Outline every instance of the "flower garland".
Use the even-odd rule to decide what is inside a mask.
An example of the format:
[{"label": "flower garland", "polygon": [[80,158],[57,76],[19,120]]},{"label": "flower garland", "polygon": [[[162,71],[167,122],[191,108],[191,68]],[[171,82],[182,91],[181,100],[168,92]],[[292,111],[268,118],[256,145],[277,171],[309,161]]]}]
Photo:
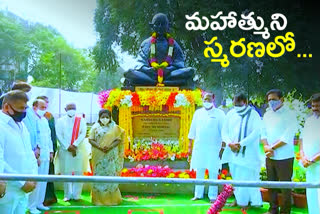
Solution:
[{"label": "flower garland", "polygon": [[168,51],[166,59],[160,65],[158,62],[156,58],[156,51],[157,35],[155,31],[154,33],[152,33],[151,43],[150,60],[150,65],[157,70],[158,78],[158,82],[157,86],[164,86],[163,81],[163,69],[169,66],[172,62],[173,51],[174,45],[174,40],[170,34],[168,33],[165,34],[166,37],[168,41],[169,47],[168,46]]},{"label": "flower garland", "polygon": [[232,196],[234,189],[231,185],[224,185],[223,190],[218,196],[216,200],[209,209],[207,213],[208,214],[217,214],[221,211],[225,204],[228,198]]},{"label": "flower garland", "polygon": [[135,107],[145,106],[158,107],[166,106],[173,107],[189,107],[194,104],[200,106],[202,105],[202,101],[201,92],[199,89],[193,91],[189,90],[184,90],[172,92],[167,91],[155,90],[157,91],[152,90],[133,92],[127,90],[114,89],[108,90],[100,92],[98,96],[98,103],[101,108],[109,109],[113,106]]}]

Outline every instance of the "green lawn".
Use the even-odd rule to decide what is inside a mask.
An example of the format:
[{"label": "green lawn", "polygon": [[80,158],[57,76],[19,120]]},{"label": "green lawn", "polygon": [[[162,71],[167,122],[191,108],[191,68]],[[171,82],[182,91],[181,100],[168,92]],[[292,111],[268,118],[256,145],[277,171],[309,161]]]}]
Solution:
[{"label": "green lawn", "polygon": [[[140,214],[144,213],[153,214],[161,213],[166,214],[206,214],[211,204],[210,204],[208,199],[200,200],[195,202],[191,201],[192,195],[187,195],[179,194],[175,195],[165,194],[150,194],[128,193],[122,193],[123,201],[119,206],[99,207],[91,204],[91,200],[90,193],[86,192],[82,193],[82,202],[63,202],[63,191],[57,191],[58,203],[51,206],[51,210],[43,213],[48,214],[58,213],[77,214],[97,214],[104,213],[127,214]],[[250,208],[247,212],[247,214],[261,214],[267,211],[269,205],[265,202],[263,208]],[[226,207],[220,214],[233,214],[242,213],[239,207],[232,208]],[[292,207],[292,214],[306,214],[308,213],[307,209],[296,208]],[[295,151],[298,151],[298,146],[295,146]],[[295,160],[295,166],[297,166],[297,162]],[[227,202],[230,202],[234,199],[231,199]],[[262,147],[260,152],[263,152]]]},{"label": "green lawn", "polygon": [[[147,213],[152,214],[160,213],[167,214],[177,214],[181,213],[186,214],[206,214],[210,206],[209,200],[207,199],[196,201],[194,202],[189,199],[193,196],[191,195],[179,195],[157,194],[142,194],[122,193],[124,201],[119,206],[101,207],[94,206],[89,202],[91,201],[90,194],[86,192],[82,194],[83,202],[65,202],[62,200],[63,196],[62,190],[57,192],[58,198],[58,202],[51,207],[51,210],[43,213],[49,214],[56,213],[81,214],[96,214],[105,213],[128,214],[130,213],[137,214]],[[268,203],[264,203],[264,208],[251,208],[246,212],[249,214],[260,214],[266,212],[268,207]],[[226,207],[220,214],[242,213],[239,207],[232,208]],[[292,214],[306,214],[308,213],[306,209],[299,209],[293,207]],[[232,198],[228,201],[231,202]]]}]

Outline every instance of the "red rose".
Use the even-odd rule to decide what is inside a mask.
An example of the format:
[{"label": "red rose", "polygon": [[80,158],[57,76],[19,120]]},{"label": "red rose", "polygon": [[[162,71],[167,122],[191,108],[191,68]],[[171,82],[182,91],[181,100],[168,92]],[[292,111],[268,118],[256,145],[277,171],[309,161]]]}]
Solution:
[{"label": "red rose", "polygon": [[168,41],[169,45],[173,45],[174,43],[174,39],[173,38],[169,38]]}]

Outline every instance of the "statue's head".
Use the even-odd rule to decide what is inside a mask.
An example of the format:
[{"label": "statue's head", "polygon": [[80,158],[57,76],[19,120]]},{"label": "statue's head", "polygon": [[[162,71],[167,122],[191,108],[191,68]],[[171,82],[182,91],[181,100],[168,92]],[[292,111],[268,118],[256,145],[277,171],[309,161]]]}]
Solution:
[{"label": "statue's head", "polygon": [[151,23],[150,24],[152,28],[152,30],[158,34],[158,35],[162,35],[167,32],[169,32],[169,21],[166,15],[162,13],[157,13],[153,18]]}]

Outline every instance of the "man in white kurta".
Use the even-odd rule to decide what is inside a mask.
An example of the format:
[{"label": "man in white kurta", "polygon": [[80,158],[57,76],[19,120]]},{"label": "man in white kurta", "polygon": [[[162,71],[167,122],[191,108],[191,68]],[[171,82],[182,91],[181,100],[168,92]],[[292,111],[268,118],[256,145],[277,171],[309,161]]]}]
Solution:
[{"label": "man in white kurta", "polygon": [[[292,179],[294,159],[294,146],[293,142],[295,134],[297,133],[298,127],[297,117],[294,111],[284,104],[283,93],[277,89],[273,89],[268,91],[266,96],[270,107],[264,115],[263,118],[263,127],[261,136],[261,140],[264,145],[264,150],[266,154],[266,168],[268,181],[291,181]],[[282,204],[280,204],[280,214],[291,214],[291,189],[280,189],[282,193]],[[278,194],[278,189],[268,189],[270,199],[269,202],[270,206],[267,214],[275,214],[279,213]]]},{"label": "man in white kurta", "polygon": [[[302,143],[300,148],[301,160],[305,168],[307,168],[306,173],[306,182],[320,183],[320,93],[314,95],[311,97],[312,105],[313,115],[306,119],[302,133],[301,140],[302,138]],[[320,213],[320,190],[315,188],[307,188],[307,192],[308,212],[310,213]]]},{"label": "man in white kurta", "polygon": [[[222,131],[222,139],[227,145],[223,155],[223,161],[229,163],[230,172],[233,180],[246,181],[259,181],[259,175],[261,167],[261,161],[259,149],[260,135],[262,122],[258,113],[249,106],[246,105],[246,95],[240,94],[235,96],[234,102],[235,107],[228,112]],[[237,204],[242,207],[247,207],[251,202],[251,206],[262,206],[262,200],[259,188],[239,187],[235,187],[234,195],[235,194]]]},{"label": "man in white kurta", "polygon": [[[205,170],[208,169],[210,179],[217,179],[218,175],[219,168],[221,167],[219,155],[222,146],[221,131],[225,117],[225,115],[223,111],[214,107],[213,104],[213,94],[208,93],[204,95],[203,102],[204,100],[204,107],[197,110],[194,114],[189,133],[188,137],[190,140],[189,150],[191,147],[192,139],[194,142],[192,153],[191,164],[190,168],[196,170],[196,179],[204,179],[205,174]],[[217,197],[218,191],[218,186],[209,186],[208,197],[212,203]],[[203,198],[204,192],[204,185],[196,185],[195,192],[193,200],[195,200]]]},{"label": "man in white kurta", "polygon": [[[0,163],[0,173],[17,174],[37,174],[37,162],[32,149],[30,139],[29,133],[25,125],[20,121],[23,119],[26,106],[27,98],[24,92],[11,92],[4,96],[2,110],[0,113]],[[25,214],[28,204],[28,194],[36,187],[36,182],[24,181],[6,181],[6,193],[0,200],[0,214]]]},{"label": "man in white kurta", "polygon": [[[49,126],[48,121],[44,116],[47,108],[47,103],[43,100],[36,100],[33,104],[33,108],[36,120],[36,124],[38,132],[37,135],[37,142],[39,142],[40,152],[40,158],[38,170],[38,174],[43,175],[48,175],[49,171],[49,164],[53,157],[53,144],[51,138],[51,131]],[[36,188],[29,197],[29,209],[30,213],[41,213],[36,209],[45,210],[49,210],[49,208],[44,206],[43,204],[45,196],[47,182],[39,182]]]},{"label": "man in white kurta", "polygon": [[[76,138],[72,145],[71,144],[73,129],[75,123],[76,113],[76,105],[72,103],[67,105],[65,109],[67,113],[67,115],[57,120],[56,127],[56,132],[59,144],[56,160],[57,158],[56,163],[58,163],[58,167],[55,167],[56,173],[60,173],[64,175],[82,175],[84,171],[83,167],[84,155],[82,151],[81,152],[82,143],[85,139],[87,126],[84,118],[81,118],[79,131],[77,140]],[[79,200],[81,196],[82,189],[83,183],[69,183],[65,182],[64,185],[64,200],[67,201],[72,199]],[[76,149],[76,155],[74,156],[69,148]]]}]

